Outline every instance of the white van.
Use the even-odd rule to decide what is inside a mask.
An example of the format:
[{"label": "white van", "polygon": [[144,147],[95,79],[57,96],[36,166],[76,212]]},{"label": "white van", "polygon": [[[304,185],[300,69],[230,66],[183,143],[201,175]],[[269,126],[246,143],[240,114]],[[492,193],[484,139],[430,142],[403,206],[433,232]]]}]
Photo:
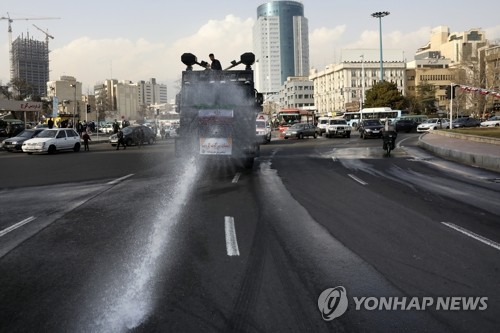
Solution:
[{"label": "white van", "polygon": [[331,118],[332,117],[322,116],[320,117],[318,117],[317,127],[319,130],[319,135],[322,136],[326,131],[326,129],[329,123],[329,121]]}]

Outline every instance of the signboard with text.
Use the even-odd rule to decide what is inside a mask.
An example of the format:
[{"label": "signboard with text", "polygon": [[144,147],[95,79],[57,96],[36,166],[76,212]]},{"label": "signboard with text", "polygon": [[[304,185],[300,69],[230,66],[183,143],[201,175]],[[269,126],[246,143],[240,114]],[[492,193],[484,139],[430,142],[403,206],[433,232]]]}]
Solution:
[{"label": "signboard with text", "polygon": [[27,101],[5,100],[0,100],[0,110],[11,111],[42,111],[43,107],[43,103],[41,102]]}]

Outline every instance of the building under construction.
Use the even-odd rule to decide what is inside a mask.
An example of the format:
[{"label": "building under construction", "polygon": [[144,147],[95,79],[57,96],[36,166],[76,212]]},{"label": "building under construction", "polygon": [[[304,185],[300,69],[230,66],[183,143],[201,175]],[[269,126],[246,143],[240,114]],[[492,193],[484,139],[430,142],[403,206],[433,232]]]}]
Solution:
[{"label": "building under construction", "polygon": [[46,85],[49,80],[49,55],[48,42],[39,41],[32,38],[27,33],[26,37],[22,35],[12,42],[12,51],[11,78],[18,78],[25,81],[28,85],[27,95],[31,95],[46,96]]}]

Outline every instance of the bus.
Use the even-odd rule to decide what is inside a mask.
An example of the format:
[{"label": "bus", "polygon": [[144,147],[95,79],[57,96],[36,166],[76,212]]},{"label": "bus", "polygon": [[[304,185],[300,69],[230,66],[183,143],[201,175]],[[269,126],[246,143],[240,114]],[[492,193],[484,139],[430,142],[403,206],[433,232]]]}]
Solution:
[{"label": "bus", "polygon": [[376,107],[374,108],[365,108],[360,111],[354,112],[345,112],[343,116],[347,123],[354,128],[357,128],[361,120],[368,119],[377,119],[379,120],[388,118],[392,123],[396,118],[400,118],[402,115],[402,110],[393,110],[388,107]]}]

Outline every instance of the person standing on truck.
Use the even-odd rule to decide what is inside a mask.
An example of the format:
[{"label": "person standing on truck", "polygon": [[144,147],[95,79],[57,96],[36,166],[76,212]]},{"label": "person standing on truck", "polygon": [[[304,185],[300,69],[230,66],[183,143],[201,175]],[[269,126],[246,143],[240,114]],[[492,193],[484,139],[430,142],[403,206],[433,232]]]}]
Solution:
[{"label": "person standing on truck", "polygon": [[222,67],[220,61],[218,59],[217,60],[212,52],[211,54],[210,52],[209,57],[211,61],[211,69],[214,70],[222,70]]}]

